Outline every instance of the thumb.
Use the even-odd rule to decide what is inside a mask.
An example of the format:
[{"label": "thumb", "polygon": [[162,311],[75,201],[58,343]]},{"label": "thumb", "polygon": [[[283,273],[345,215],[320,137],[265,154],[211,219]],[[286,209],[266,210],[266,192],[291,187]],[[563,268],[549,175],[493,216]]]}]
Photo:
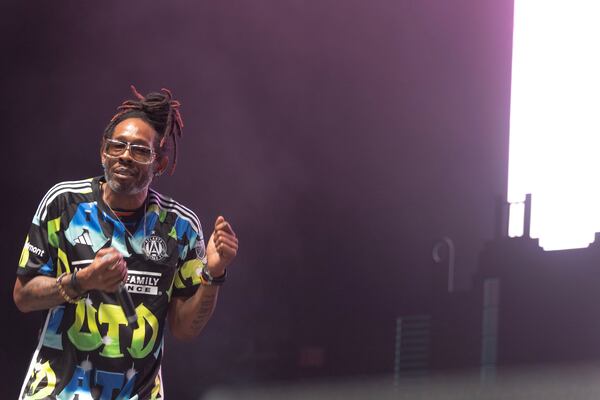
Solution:
[{"label": "thumb", "polygon": [[218,216],[215,222],[215,229],[217,229],[217,226],[224,221],[225,221],[224,217],[222,216]]}]

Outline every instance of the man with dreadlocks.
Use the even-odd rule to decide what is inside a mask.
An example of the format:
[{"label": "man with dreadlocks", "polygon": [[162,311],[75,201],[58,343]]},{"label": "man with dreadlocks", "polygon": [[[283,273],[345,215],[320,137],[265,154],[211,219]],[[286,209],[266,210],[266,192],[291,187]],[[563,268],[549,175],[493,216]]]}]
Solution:
[{"label": "man with dreadlocks", "polygon": [[[181,136],[183,125],[179,110],[180,105],[167,89],[143,96],[132,87],[136,99],[123,102],[103,133],[101,154],[104,176],[84,180],[59,183],[46,193],[36,212],[20,258],[14,290],[14,301],[22,312],[44,310],[46,315],[39,341],[22,387],[20,399],[163,399],[160,368],[165,320],[176,339],[191,339],[201,331],[212,314],[220,285],[224,282],[226,268],[237,254],[238,241],[230,224],[221,215],[217,218],[206,248],[200,224],[195,214],[187,208],[149,188],[153,177],[163,174],[169,163],[169,147],[173,147],[172,174],[176,165],[177,138]],[[135,312],[131,320],[121,299],[130,294]]]}]

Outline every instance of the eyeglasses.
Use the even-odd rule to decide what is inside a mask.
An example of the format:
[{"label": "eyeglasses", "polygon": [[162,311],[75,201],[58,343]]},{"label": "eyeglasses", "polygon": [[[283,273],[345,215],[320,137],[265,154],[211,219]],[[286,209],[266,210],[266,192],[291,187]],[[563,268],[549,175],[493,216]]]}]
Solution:
[{"label": "eyeglasses", "polygon": [[104,150],[103,152],[105,156],[115,158],[121,156],[128,150],[132,159],[137,162],[143,164],[149,164],[153,162],[156,156],[155,151],[150,147],[137,144],[133,144],[128,142],[105,138]]}]

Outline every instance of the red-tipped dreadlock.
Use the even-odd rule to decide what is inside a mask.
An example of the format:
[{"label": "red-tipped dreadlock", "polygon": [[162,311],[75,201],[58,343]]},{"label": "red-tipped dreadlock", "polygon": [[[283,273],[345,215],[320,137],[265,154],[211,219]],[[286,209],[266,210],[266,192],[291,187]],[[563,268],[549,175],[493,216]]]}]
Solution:
[{"label": "red-tipped dreadlock", "polygon": [[177,163],[177,137],[182,137],[182,130],[184,126],[179,109],[182,104],[178,101],[173,99],[171,91],[164,88],[161,89],[161,93],[150,93],[145,96],[141,95],[132,84],[131,88],[136,100],[126,100],[117,108],[118,112],[112,118],[104,133],[104,137],[111,137],[115,126],[125,119],[139,117],[148,122],[154,128],[161,138],[159,146],[159,152],[163,153],[168,139],[170,138],[173,144],[174,157],[169,173],[171,176],[173,174]]}]

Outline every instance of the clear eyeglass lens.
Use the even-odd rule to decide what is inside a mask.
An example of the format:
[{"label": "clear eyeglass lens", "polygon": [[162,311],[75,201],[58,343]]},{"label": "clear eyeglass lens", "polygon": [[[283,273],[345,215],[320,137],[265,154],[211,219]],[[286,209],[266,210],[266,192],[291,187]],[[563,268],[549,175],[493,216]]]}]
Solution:
[{"label": "clear eyeglass lens", "polygon": [[136,159],[140,161],[147,161],[151,159],[152,157],[152,150],[149,148],[145,146],[135,145],[130,145],[130,150],[134,159]]},{"label": "clear eyeglass lens", "polygon": [[107,141],[106,144],[105,148],[105,152],[109,155],[114,156],[118,156],[124,153],[127,147],[127,144],[122,142],[117,142]]},{"label": "clear eyeglass lens", "polygon": [[136,161],[143,163],[147,163],[152,161],[153,157],[153,153],[152,149],[146,146],[141,145],[131,144],[127,142],[116,141],[112,140],[106,140],[105,153],[109,156],[116,157],[122,155],[127,149],[129,147],[130,154],[132,158]]}]

